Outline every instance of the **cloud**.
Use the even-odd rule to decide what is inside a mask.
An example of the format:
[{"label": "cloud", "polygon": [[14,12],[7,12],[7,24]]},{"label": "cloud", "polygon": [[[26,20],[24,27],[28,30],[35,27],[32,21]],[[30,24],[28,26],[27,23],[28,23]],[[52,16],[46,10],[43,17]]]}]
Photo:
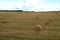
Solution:
[{"label": "cloud", "polygon": [[38,7],[43,0],[26,0],[25,5],[25,7],[31,10],[36,9],[36,6],[38,9]]},{"label": "cloud", "polygon": [[17,3],[10,3],[6,4],[8,3],[3,3],[3,5],[0,5],[0,11],[1,9],[4,10],[16,10],[16,8],[22,9],[24,5],[25,4]]},{"label": "cloud", "polygon": [[47,2],[49,0],[26,0],[25,7],[25,8],[29,10],[40,11],[48,11],[59,10],[60,6],[59,5],[55,3],[56,4],[52,4]]},{"label": "cloud", "polygon": [[60,5],[57,3],[54,4],[54,2],[51,3],[47,0],[22,0],[24,1],[20,0],[19,1],[21,2],[19,2],[16,0],[15,2],[13,1],[12,3],[12,0],[11,1],[6,3],[7,2],[3,3],[1,1],[0,6],[0,11],[1,9],[4,10],[20,10],[18,9],[22,10],[35,11],[49,11],[56,10],[60,10]]},{"label": "cloud", "polygon": [[38,4],[42,2],[44,0],[26,0],[26,5],[30,5],[29,4],[33,6]]}]

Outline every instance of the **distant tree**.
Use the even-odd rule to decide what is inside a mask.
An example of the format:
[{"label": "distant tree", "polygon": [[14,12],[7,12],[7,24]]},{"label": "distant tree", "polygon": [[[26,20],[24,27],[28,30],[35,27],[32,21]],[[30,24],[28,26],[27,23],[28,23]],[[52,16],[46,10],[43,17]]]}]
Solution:
[{"label": "distant tree", "polygon": [[18,10],[18,12],[23,12],[23,10]]}]

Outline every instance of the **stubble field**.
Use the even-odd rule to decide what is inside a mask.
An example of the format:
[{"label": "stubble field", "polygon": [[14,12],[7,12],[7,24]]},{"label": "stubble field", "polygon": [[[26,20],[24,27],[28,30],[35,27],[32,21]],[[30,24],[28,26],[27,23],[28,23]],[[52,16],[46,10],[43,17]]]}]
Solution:
[{"label": "stubble field", "polygon": [[[60,40],[60,13],[59,11],[56,15],[56,12],[0,12],[0,40]],[[36,25],[41,25],[42,26],[42,30],[38,33],[37,33],[34,31],[33,30],[35,26]],[[50,18],[52,20],[52,24],[45,25],[46,23]],[[38,17],[38,19],[35,18]]]}]

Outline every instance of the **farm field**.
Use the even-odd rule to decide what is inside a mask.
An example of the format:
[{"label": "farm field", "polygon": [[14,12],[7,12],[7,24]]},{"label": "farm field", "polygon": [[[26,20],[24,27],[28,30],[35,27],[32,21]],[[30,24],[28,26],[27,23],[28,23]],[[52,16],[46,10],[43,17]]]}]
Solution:
[{"label": "farm field", "polygon": [[[60,13],[59,11],[56,15],[56,12],[0,12],[0,40],[60,40]],[[37,34],[34,30],[33,32],[33,28],[36,26],[34,25],[41,25],[43,29],[38,33]],[[52,24],[50,25],[45,25],[46,23],[50,18],[52,20]],[[38,19],[35,18],[38,17]]]}]

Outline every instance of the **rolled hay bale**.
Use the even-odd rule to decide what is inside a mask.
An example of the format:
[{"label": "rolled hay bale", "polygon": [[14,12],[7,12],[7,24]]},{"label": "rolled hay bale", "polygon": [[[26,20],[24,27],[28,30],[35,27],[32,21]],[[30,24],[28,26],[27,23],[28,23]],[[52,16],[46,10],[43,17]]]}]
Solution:
[{"label": "rolled hay bale", "polygon": [[48,21],[50,22],[47,22],[44,24],[49,26],[52,25],[52,22]]},{"label": "rolled hay bale", "polygon": [[40,25],[36,25],[34,28],[35,33],[36,32],[40,32],[42,30],[42,26]]},{"label": "rolled hay bale", "polygon": [[4,20],[0,22],[4,23],[8,23],[7,22],[6,20]]},{"label": "rolled hay bale", "polygon": [[47,20],[52,23],[52,20],[51,19]]},{"label": "rolled hay bale", "polygon": [[39,19],[39,17],[36,17],[36,19]]}]

